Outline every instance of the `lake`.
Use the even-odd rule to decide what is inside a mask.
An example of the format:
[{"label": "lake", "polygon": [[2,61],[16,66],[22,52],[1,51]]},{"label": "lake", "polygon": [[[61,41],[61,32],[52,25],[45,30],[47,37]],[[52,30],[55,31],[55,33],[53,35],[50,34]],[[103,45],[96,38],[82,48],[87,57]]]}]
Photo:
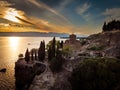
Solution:
[{"label": "lake", "polygon": [[[14,90],[15,86],[15,82],[14,73],[15,62],[17,61],[18,57],[18,56],[21,52],[23,55],[28,47],[29,50],[33,48],[38,48],[40,44],[40,41],[45,40],[46,45],[51,39],[52,41],[52,37],[0,37],[0,69],[5,68],[7,69],[6,73],[1,73],[0,71],[0,90]],[[57,36],[56,40],[63,40],[63,41],[66,39],[61,39],[58,37]]]}]

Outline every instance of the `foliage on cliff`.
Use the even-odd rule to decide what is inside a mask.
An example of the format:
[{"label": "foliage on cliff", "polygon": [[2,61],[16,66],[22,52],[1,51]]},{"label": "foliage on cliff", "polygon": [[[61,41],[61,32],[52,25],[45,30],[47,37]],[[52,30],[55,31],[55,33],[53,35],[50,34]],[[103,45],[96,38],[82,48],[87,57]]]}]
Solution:
[{"label": "foliage on cliff", "polygon": [[56,73],[62,70],[62,66],[64,62],[64,58],[63,60],[62,55],[60,51],[57,51],[57,53],[56,57],[53,58],[50,62],[50,67],[53,73]]},{"label": "foliage on cliff", "polygon": [[40,46],[38,50],[38,57],[39,61],[43,61],[45,58],[45,42],[43,41],[41,41]]},{"label": "foliage on cliff", "polygon": [[69,78],[71,79],[69,79],[72,86],[72,90],[120,90],[120,70],[119,72],[120,68],[120,60],[116,59],[108,58],[97,58],[93,59],[89,59],[82,61],[81,62],[77,68],[75,69],[74,70],[71,77]]},{"label": "foliage on cliff", "polygon": [[62,69],[62,65],[64,61],[63,57],[62,56],[63,41],[59,42],[61,41],[56,41],[55,36],[52,41],[49,42],[47,46],[48,48],[48,59],[50,63],[50,67],[53,73],[58,72]]},{"label": "foliage on cliff", "polygon": [[56,41],[55,36],[52,41],[51,41],[47,44],[48,58],[49,61],[56,57],[57,56],[57,52],[58,50],[63,48],[63,41],[59,42],[61,41]]},{"label": "foliage on cliff", "polygon": [[102,29],[103,29],[103,32],[115,30],[120,30],[120,20],[113,20],[107,23],[105,21]]},{"label": "foliage on cliff", "polygon": [[28,63],[30,60],[30,54],[28,48],[25,53],[25,61]]}]

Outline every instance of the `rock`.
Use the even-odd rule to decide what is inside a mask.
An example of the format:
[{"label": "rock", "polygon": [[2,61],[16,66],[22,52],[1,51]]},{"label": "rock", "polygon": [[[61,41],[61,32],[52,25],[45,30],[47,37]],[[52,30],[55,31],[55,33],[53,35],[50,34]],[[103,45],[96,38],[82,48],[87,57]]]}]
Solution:
[{"label": "rock", "polygon": [[90,52],[86,49],[96,46],[96,47],[99,46],[103,46],[104,48],[105,49],[101,51],[105,51],[104,52],[107,57],[120,57],[120,53],[119,55],[120,51],[120,36],[119,38],[120,34],[120,31],[111,31],[109,32],[104,32],[96,34],[90,35],[87,39],[87,43],[86,44],[82,46],[81,51],[83,51],[88,52],[86,51]]},{"label": "rock", "polygon": [[37,75],[38,75],[42,73],[42,71],[43,73],[46,67],[45,65],[38,62],[37,61],[32,63],[26,63],[24,59],[20,59],[22,60],[18,60],[15,64],[15,77],[16,81],[15,82],[16,86],[16,90],[28,90],[29,87],[33,80],[36,74]]},{"label": "rock", "polygon": [[114,46],[110,47],[105,50],[106,54],[106,56],[112,57],[116,57],[116,58],[120,59],[120,46]]}]

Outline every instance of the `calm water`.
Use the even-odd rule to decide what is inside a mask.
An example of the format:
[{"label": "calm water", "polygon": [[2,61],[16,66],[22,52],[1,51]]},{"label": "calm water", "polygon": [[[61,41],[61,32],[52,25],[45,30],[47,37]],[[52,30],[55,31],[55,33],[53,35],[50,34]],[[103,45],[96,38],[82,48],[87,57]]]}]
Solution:
[{"label": "calm water", "polygon": [[[15,85],[14,70],[15,62],[17,61],[18,57],[18,56],[20,53],[24,54],[26,50],[26,48],[30,48],[28,49],[34,48],[38,48],[40,44],[41,39],[42,40],[46,40],[45,41],[47,44],[51,39],[52,41],[52,37],[0,37],[0,69],[3,68],[7,68],[7,72],[5,73],[0,73],[0,90],[14,90]],[[60,38],[55,38],[58,40],[60,40]],[[31,44],[28,44],[29,43]]]}]

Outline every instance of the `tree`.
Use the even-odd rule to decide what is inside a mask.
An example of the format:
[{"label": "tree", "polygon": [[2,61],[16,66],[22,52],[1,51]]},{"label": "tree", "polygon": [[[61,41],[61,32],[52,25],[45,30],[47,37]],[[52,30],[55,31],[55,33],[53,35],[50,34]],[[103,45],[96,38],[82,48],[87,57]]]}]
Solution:
[{"label": "tree", "polygon": [[63,60],[62,55],[61,50],[60,52],[58,48],[56,52],[56,57],[52,58],[52,60],[50,62],[50,67],[53,73],[56,73],[62,70],[62,66],[64,62],[64,58]]},{"label": "tree", "polygon": [[105,21],[102,28],[103,30],[103,32],[116,30],[120,30],[120,20],[113,20],[107,23]]},{"label": "tree", "polygon": [[60,48],[63,48],[63,39],[60,43]]},{"label": "tree", "polygon": [[51,53],[52,57],[55,57],[55,53],[56,49],[55,51],[56,47],[56,43],[55,36],[52,41],[52,45],[51,46],[52,52]]},{"label": "tree", "polygon": [[45,58],[45,42],[43,41],[41,41],[40,46],[38,52],[38,57],[39,61],[43,61]]},{"label": "tree", "polygon": [[31,51],[31,59],[33,62],[34,58],[34,53],[32,49]]},{"label": "tree", "polygon": [[35,60],[38,60],[37,53],[35,50]]},{"label": "tree", "polygon": [[45,58],[45,41],[43,39],[43,47],[42,45],[43,50],[41,51],[43,51],[43,55],[42,60],[46,59]]},{"label": "tree", "polygon": [[25,61],[28,63],[30,60],[30,56],[28,48],[25,53]]},{"label": "tree", "polygon": [[106,29],[106,22],[104,22],[103,28],[102,26],[103,31],[106,31],[107,27]]},{"label": "tree", "polygon": [[109,58],[90,58],[92,59],[87,59],[80,62],[79,66],[74,69],[70,78],[69,79],[69,80],[71,84],[73,89],[71,90],[120,90],[120,79],[119,77],[120,73],[119,69],[120,71],[120,61],[119,59]]},{"label": "tree", "polygon": [[52,60],[56,55],[56,43],[55,36],[51,42],[50,40],[48,47],[47,45],[48,51],[48,60]]},{"label": "tree", "polygon": [[52,54],[52,50],[50,45],[48,48],[48,59],[49,61],[53,58],[51,54]]}]

